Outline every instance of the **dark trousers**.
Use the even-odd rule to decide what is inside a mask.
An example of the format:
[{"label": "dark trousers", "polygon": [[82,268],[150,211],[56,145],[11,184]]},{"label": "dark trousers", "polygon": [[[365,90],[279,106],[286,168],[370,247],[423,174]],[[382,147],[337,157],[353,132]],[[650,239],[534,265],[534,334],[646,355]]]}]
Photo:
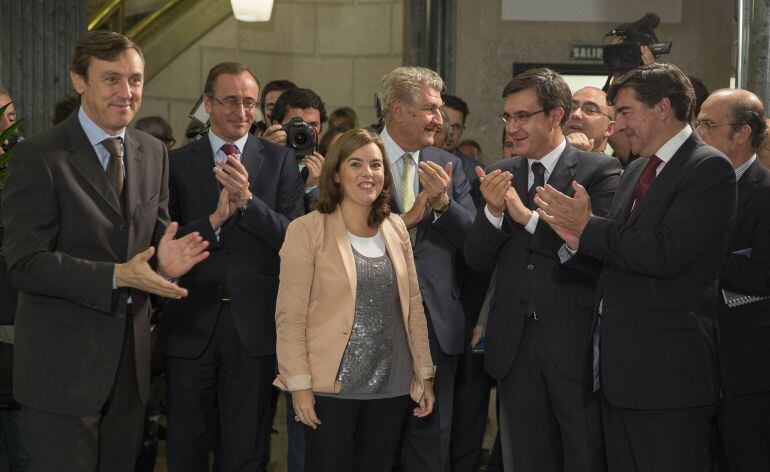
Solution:
[{"label": "dark trousers", "polygon": [[433,362],[436,367],[434,390],[436,401],[432,414],[422,419],[409,414],[406,421],[405,430],[401,445],[404,466],[408,472],[448,472],[450,468],[450,449],[455,375],[457,356],[444,354],[440,347],[431,323],[428,317],[428,328],[430,351]]},{"label": "dark trousers", "polygon": [[114,384],[102,410],[91,416],[69,416],[23,407],[25,433],[28,441],[32,472],[133,472],[141,441],[145,409],[138,390],[134,348],[133,319],[127,317],[123,346]]},{"label": "dark trousers", "polygon": [[454,409],[452,419],[451,442],[451,472],[475,472],[480,460],[482,445],[487,422],[490,392],[494,380],[484,371],[484,353],[474,353],[470,345],[473,323],[466,325],[466,337],[465,350],[459,357],[455,379],[454,394]]},{"label": "dark trousers", "polygon": [[357,400],[341,399],[316,395],[315,400],[315,412],[321,423],[315,430],[305,426],[305,471],[310,472],[387,472],[391,470],[391,463],[398,441],[405,413],[411,403],[409,395],[383,399]]},{"label": "dark trousers", "polygon": [[223,302],[212,338],[202,355],[195,359],[189,359],[167,356],[166,371],[168,398],[168,422],[167,439],[168,471],[173,472],[208,472],[209,452],[209,440],[208,419],[216,398],[220,413],[220,435],[216,461],[218,469],[224,472],[257,472],[266,442],[265,434],[269,434],[268,424],[272,381],[274,377],[275,356],[252,357],[243,346],[234,325],[229,305]]},{"label": "dark trousers", "polygon": [[528,317],[524,323],[520,344],[511,369],[498,383],[498,394],[500,402],[500,423],[501,446],[506,470],[534,472],[600,472],[606,470],[602,436],[600,407],[598,395],[592,393],[590,375],[578,382],[565,377],[553,361],[548,351],[539,321]]},{"label": "dark trousers", "polygon": [[718,411],[719,427],[724,443],[724,449],[729,466],[730,472],[770,471],[770,391],[752,394],[730,395],[723,399]]},{"label": "dark trousers", "polygon": [[659,410],[636,410],[617,408],[602,397],[602,414],[606,440],[607,457],[610,472],[707,472],[711,470],[716,436],[715,425],[715,407],[705,407]]}]

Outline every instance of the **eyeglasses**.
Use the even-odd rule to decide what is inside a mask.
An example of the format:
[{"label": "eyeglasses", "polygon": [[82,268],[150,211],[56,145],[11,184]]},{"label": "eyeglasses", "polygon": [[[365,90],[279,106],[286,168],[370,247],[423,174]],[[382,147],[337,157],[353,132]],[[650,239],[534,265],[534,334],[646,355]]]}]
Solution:
[{"label": "eyeglasses", "polygon": [[614,119],[612,116],[606,113],[602,112],[600,108],[596,105],[592,103],[587,102],[582,104],[576,102],[572,102],[572,110],[574,111],[580,109],[584,115],[588,116],[592,116],[603,115],[607,117],[612,120]]},{"label": "eyeglasses", "polygon": [[694,120],[693,125],[694,129],[697,129],[702,126],[705,130],[710,132],[713,128],[730,125],[743,125],[746,123],[726,123],[718,124],[714,123],[709,120]]},{"label": "eyeglasses", "polygon": [[514,122],[521,124],[525,124],[528,122],[529,118],[537,114],[546,111],[543,109],[537,111],[531,112],[521,111],[515,112],[512,116],[504,112],[499,115],[499,117],[503,122],[506,125],[510,124]]},{"label": "eyeglasses", "polygon": [[223,100],[220,100],[212,96],[211,98],[227,110],[235,110],[238,106],[242,105],[244,109],[249,110],[254,109],[260,105],[260,101],[248,98],[241,100],[233,97],[229,97]]}]

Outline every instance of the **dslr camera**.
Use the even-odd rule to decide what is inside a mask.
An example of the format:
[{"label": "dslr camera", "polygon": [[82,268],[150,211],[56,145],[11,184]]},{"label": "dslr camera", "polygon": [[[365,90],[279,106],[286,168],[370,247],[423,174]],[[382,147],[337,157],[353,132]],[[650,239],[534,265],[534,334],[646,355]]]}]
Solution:
[{"label": "dslr camera", "polygon": [[654,13],[647,13],[644,17],[631,23],[621,24],[605,35],[605,37],[614,36],[624,39],[621,43],[603,46],[603,62],[610,72],[626,72],[642,65],[640,49],[642,45],[648,46],[656,58],[661,55],[671,53],[672,41],[664,42],[659,42],[654,30],[661,23],[658,15]]},{"label": "dslr camera", "polygon": [[314,152],[317,143],[317,139],[315,131],[309,124],[305,122],[299,117],[294,117],[290,122],[283,126],[283,130],[287,136],[287,147],[294,150],[297,158],[300,159]]}]

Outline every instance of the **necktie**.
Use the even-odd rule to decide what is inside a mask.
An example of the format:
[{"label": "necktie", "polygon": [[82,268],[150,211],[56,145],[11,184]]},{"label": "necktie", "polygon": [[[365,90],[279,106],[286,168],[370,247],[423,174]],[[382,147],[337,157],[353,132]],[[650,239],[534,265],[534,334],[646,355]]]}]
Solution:
[{"label": "necktie", "polygon": [[109,153],[110,157],[106,169],[106,176],[118,199],[122,208],[124,208],[124,200],[123,196],[125,172],[122,157],[122,140],[119,138],[109,138],[100,142]]},{"label": "necktie", "polygon": [[[238,155],[238,147],[231,143],[224,143],[220,149],[224,152],[225,156],[234,155],[237,159]],[[222,163],[226,162],[226,157]]]},{"label": "necktie", "polygon": [[545,167],[542,163],[538,162],[532,162],[531,169],[534,175],[534,181],[528,192],[528,208],[531,210],[535,210],[537,206],[534,201],[535,196],[537,187],[541,187],[545,185]]},{"label": "necktie", "polygon": [[402,156],[403,166],[401,183],[402,187],[402,208],[403,212],[408,212],[413,207],[415,199],[414,188],[414,162],[411,154],[406,153]]},{"label": "necktie", "polygon": [[648,159],[649,161],[637,183],[634,192],[635,200],[637,204],[646,194],[649,188],[653,182],[656,176],[656,169],[663,161],[654,155]]},{"label": "necktie", "polygon": [[[405,213],[409,211],[414,205],[415,200],[414,187],[414,161],[410,153],[405,153],[402,157],[403,166],[401,182],[402,190],[402,211]],[[417,226],[413,226],[409,231],[413,248],[416,242]]]}]

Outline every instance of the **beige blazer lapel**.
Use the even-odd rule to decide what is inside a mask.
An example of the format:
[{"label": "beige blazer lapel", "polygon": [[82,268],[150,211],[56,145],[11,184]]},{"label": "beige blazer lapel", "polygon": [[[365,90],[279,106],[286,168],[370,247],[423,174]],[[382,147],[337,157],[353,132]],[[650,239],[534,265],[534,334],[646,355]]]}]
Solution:
[{"label": "beige blazer lapel", "polygon": [[385,242],[386,248],[389,255],[395,272],[400,302],[405,325],[408,326],[408,320],[410,308],[410,302],[409,281],[402,241],[389,219],[385,219],[380,228],[381,233]]},{"label": "beige blazer lapel", "polygon": [[331,223],[330,228],[333,232],[348,278],[350,286],[352,299],[355,300],[357,285],[357,276],[355,262],[349,240],[347,236],[347,231],[339,205],[336,210],[330,215],[330,219]]}]

